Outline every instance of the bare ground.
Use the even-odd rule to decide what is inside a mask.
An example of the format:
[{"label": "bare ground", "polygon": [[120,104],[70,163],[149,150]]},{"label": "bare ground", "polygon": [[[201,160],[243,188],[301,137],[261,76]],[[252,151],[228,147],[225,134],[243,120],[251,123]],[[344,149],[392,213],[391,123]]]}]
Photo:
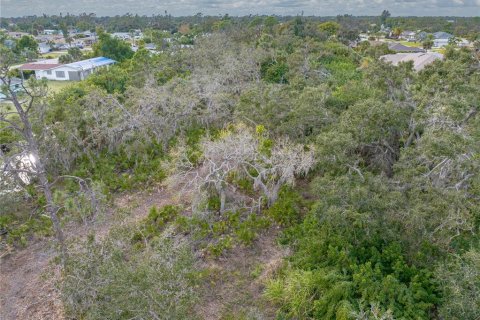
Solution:
[{"label": "bare ground", "polygon": [[[52,239],[41,239],[31,244],[26,248],[7,255],[0,260],[0,320],[40,320],[44,319],[55,320],[65,319],[59,293],[54,284],[59,276],[58,266],[51,262],[56,255]],[[71,242],[84,239],[88,233],[93,230],[98,237],[105,236],[113,225],[132,223],[145,217],[152,206],[160,207],[169,204],[178,204],[180,201],[172,196],[169,190],[159,186],[147,194],[143,193],[127,194],[118,197],[115,201],[114,208],[110,209],[100,221],[94,224],[83,225],[73,224],[66,227],[65,231],[66,237]],[[118,210],[132,212],[124,215],[117,215]]]},{"label": "bare ground", "polygon": [[276,241],[278,230],[274,226],[259,237],[252,246],[246,247],[240,245],[227,252],[225,256],[216,260],[204,260],[204,266],[208,272],[207,280],[204,285],[202,300],[197,309],[197,313],[204,319],[275,319],[275,309],[264,300],[262,294],[266,281],[281,265],[288,252],[277,245]]},{"label": "bare ground", "polygon": [[[209,272],[201,291],[201,301],[194,312],[204,319],[274,319],[274,310],[262,298],[262,293],[266,279],[280,266],[287,252],[279,247],[275,242],[278,232],[277,228],[271,228],[260,236],[251,247],[238,246],[229,251],[224,257],[217,259],[205,258],[200,264]],[[51,261],[56,255],[51,239],[43,239],[35,242],[24,249],[5,256],[0,260],[0,320],[32,319],[39,320],[47,319],[58,320],[65,319],[59,292],[54,284],[60,277],[59,267]],[[169,204],[188,204],[190,200],[188,196],[178,194],[176,188],[157,186],[148,193],[142,192],[122,195],[116,198],[114,206],[96,223],[82,226],[74,225],[67,226],[65,232],[68,239],[73,242],[84,239],[93,229],[97,237],[104,237],[113,226],[120,224],[131,224],[144,218],[152,206],[160,207]]]}]

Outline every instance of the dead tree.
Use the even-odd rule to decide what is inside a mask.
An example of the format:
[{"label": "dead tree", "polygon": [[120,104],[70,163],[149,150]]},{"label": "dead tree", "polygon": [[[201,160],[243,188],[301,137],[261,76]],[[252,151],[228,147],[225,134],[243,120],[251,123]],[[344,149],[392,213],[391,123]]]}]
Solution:
[{"label": "dead tree", "polygon": [[[14,176],[25,175],[35,175],[38,179],[39,187],[44,195],[46,202],[46,211],[52,221],[57,240],[59,244],[61,252],[62,263],[65,263],[67,255],[64,236],[58,216],[58,209],[54,202],[51,186],[48,179],[44,160],[40,152],[39,145],[32,125],[31,116],[39,99],[45,96],[46,92],[45,84],[32,82],[27,88],[22,81],[19,88],[12,86],[12,79],[9,75],[9,70],[14,61],[13,53],[5,49],[0,49],[0,85],[2,85],[2,92],[5,96],[4,100],[11,103],[13,107],[12,111],[0,109],[0,123],[5,124],[0,130],[12,130],[20,136],[22,141],[15,142],[15,149],[7,153],[2,151],[0,154],[2,165],[2,175],[9,173]],[[30,161],[30,165],[21,167],[14,165],[26,155]]]},{"label": "dead tree", "polygon": [[280,139],[274,143],[270,150],[266,150],[262,145],[262,137],[251,133],[248,128],[240,126],[233,132],[228,132],[222,137],[216,140],[204,139],[201,145],[203,153],[203,161],[197,169],[191,162],[182,169],[185,174],[195,172],[189,176],[190,180],[199,190],[212,185],[220,198],[220,212],[225,211],[227,187],[232,184],[230,177],[234,174],[249,178],[253,183],[255,189],[261,191],[263,197],[267,198],[267,206],[271,207],[278,198],[280,190],[283,185],[294,185],[296,176],[307,174],[315,163],[312,151],[306,151],[303,145],[293,143],[286,138]]}]

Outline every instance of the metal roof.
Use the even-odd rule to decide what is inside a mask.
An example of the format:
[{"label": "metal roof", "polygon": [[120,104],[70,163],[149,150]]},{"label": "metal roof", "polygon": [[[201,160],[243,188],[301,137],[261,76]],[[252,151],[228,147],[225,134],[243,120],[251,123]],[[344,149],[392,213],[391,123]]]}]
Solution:
[{"label": "metal roof", "polygon": [[96,57],[98,58],[94,58],[75,62],[63,65],[66,67],[69,67],[80,70],[87,70],[99,67],[116,63],[116,61],[105,57]]},{"label": "metal roof", "polygon": [[23,70],[49,70],[54,69],[60,67],[68,67],[79,70],[87,70],[99,67],[116,63],[116,61],[105,57],[99,57],[95,58],[79,61],[67,64],[62,64],[58,63],[58,59],[49,59],[33,63],[28,63],[23,65],[18,69]]}]

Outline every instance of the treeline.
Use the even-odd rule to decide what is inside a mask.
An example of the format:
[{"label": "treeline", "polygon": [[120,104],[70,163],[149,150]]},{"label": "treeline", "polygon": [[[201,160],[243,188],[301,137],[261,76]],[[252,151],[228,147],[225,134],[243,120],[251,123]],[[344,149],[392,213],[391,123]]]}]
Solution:
[{"label": "treeline", "polygon": [[[480,125],[478,114],[480,75],[478,52],[465,48],[447,47],[444,61],[437,61],[417,74],[408,62],[395,67],[377,60],[380,48],[361,46],[354,50],[344,44],[349,36],[344,24],[329,22],[316,23],[301,17],[282,23],[274,18],[238,25],[234,18],[223,18],[224,26],[208,36],[197,37],[194,48],[152,54],[143,48],[122,62],[52,96],[35,99],[32,127],[50,180],[67,175],[91,180],[95,191],[110,197],[119,191],[134,190],[162,181],[181,185],[189,182],[195,203],[188,209],[177,207],[152,208],[145,219],[135,226],[119,228],[100,241],[92,235],[86,243],[72,245],[65,270],[65,281],[60,285],[68,317],[86,319],[147,317],[166,314],[168,318],[195,318],[189,311],[202,297],[198,289],[205,277],[194,269],[200,252],[209,259],[217,259],[236,246],[250,246],[268,227],[280,227],[279,244],[290,248],[292,253],[265,281],[264,298],[274,306],[279,319],[476,319],[480,316],[479,247],[480,178],[478,174]],[[61,220],[94,220],[96,209],[76,183],[53,184]],[[26,187],[24,191],[2,197],[2,226],[15,234],[14,217],[21,197],[29,212],[43,213],[45,200],[38,190]],[[20,137],[5,129],[0,142],[10,154],[22,145]],[[31,79],[31,85],[41,89],[44,84]]]},{"label": "treeline", "polygon": [[[109,17],[97,17],[94,13],[75,15],[54,15],[30,16],[1,19],[0,27],[13,31],[22,31],[37,34],[46,29],[55,29],[68,27],[77,29],[81,31],[95,30],[98,26],[109,32],[127,32],[138,29],[143,30],[147,29],[164,30],[174,33],[178,31],[182,25],[188,25],[191,30],[200,33],[210,32],[225,27],[225,22],[239,26],[256,23],[260,20],[269,19],[269,16],[247,16],[239,17],[226,15],[222,16],[210,16],[199,13],[193,16],[181,17],[171,16],[166,10],[164,14],[155,14],[151,16],[128,14]],[[335,17],[300,16],[303,21],[316,23],[330,21],[335,21],[352,31],[359,32],[374,32],[380,29],[381,24],[391,27],[398,27],[404,30],[421,30],[432,33],[439,31],[448,32],[463,37],[480,33],[480,21],[478,17],[393,17],[389,15],[385,17],[379,16],[363,16],[339,15]],[[297,18],[293,16],[272,16],[280,22],[288,22]]]}]

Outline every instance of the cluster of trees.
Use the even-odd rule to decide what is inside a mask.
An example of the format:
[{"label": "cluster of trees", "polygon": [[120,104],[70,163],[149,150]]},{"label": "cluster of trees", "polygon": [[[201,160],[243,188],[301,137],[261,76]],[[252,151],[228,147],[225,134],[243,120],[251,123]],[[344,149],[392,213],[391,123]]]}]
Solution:
[{"label": "cluster of trees", "polygon": [[[38,34],[47,29],[56,29],[60,25],[64,29],[71,27],[83,31],[89,30],[93,31],[98,27],[102,27],[108,32],[129,32],[136,29],[166,30],[172,33],[181,32],[187,25],[190,32],[199,33],[211,32],[232,25],[238,26],[253,25],[258,25],[260,21],[265,20],[265,26],[270,27],[277,22],[287,22],[292,20],[296,17],[282,16],[257,16],[231,17],[227,15],[222,17],[216,16],[207,16],[200,13],[193,16],[181,17],[173,17],[166,11],[162,14],[146,16],[127,14],[121,16],[107,17],[97,17],[94,13],[75,15],[53,15],[33,16],[2,19],[0,26],[13,31],[22,31]],[[441,31],[449,32],[458,36],[475,39],[480,32],[480,22],[478,17],[395,17],[386,9],[378,16],[368,16],[358,17],[350,15],[340,15],[336,17],[322,17],[308,16],[301,19],[317,24],[323,22],[337,22],[347,31],[370,31],[374,32],[379,30],[381,25],[400,28],[404,30],[423,30],[430,33]]]},{"label": "cluster of trees", "polygon": [[[409,62],[395,67],[376,60],[385,48],[362,45],[353,50],[344,44],[352,37],[347,28],[356,18],[343,16],[334,21],[316,21],[300,17],[292,19],[271,17],[233,18],[226,16],[215,20],[210,36],[198,36],[194,48],[151,54],[144,48],[132,53],[119,41],[102,34],[94,52],[117,59],[120,63],[54,95],[46,95],[44,82],[31,79],[20,92],[9,87],[9,66],[14,58],[7,48],[1,50],[3,91],[14,106],[0,109],[0,135],[2,174],[10,184],[2,184],[2,202],[11,197],[10,205],[0,206],[0,219],[22,209],[50,215],[60,244],[64,244],[60,221],[74,217],[76,211],[92,220],[108,196],[163,180],[168,176],[175,182],[188,181],[200,199],[193,209],[191,221],[172,208],[151,211],[149,217],[133,230],[120,230],[103,239],[91,239],[83,245],[63,246],[66,278],[61,287],[68,316],[88,319],[145,317],[160,318],[164,311],[171,317],[188,318],[196,297],[195,257],[198,236],[222,233],[222,249],[231,247],[232,237],[224,235],[231,228],[247,244],[269,216],[283,227],[279,241],[293,250],[288,262],[267,281],[264,297],[277,307],[278,318],[317,319],[478,319],[480,312],[478,292],[480,187],[479,156],[480,119],[478,115],[480,78],[479,57],[473,50],[448,47],[444,61],[437,61],[417,74]],[[33,155],[33,170],[17,161],[21,155]],[[8,235],[15,231],[10,218],[0,220]],[[175,18],[165,17],[128,17],[145,21]],[[299,178],[304,179],[300,193],[291,188]],[[17,206],[19,196],[26,200],[27,208]],[[200,22],[208,19],[199,15],[188,18]],[[221,255],[218,245],[212,251]],[[385,22],[393,19],[384,13]],[[181,32],[192,32],[183,26]]]}]

